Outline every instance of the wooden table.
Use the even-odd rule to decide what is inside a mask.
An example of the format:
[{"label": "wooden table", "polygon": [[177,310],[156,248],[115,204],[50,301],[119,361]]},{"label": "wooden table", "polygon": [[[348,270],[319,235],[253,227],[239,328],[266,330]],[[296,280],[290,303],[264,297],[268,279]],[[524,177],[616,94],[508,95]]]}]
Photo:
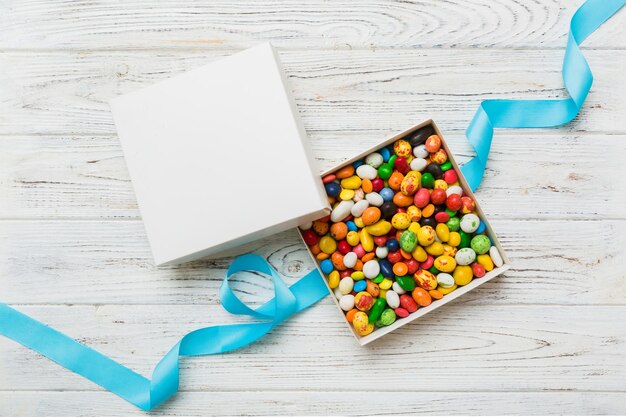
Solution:
[{"label": "wooden table", "polygon": [[[174,268],[154,268],[107,100],[269,39],[278,47],[321,170],[427,118],[435,118],[461,161],[471,155],[462,134],[480,101],[487,98],[564,98],[560,71],[569,19],[581,1],[452,0],[448,1],[218,1],[188,2],[6,0],[0,4],[0,298],[148,376],[158,360],[184,332],[198,327],[235,320],[220,308],[216,292],[231,258],[197,262]],[[182,360],[181,392],[154,414],[179,416],[219,414],[626,413],[626,78],[626,11],[622,11],[584,44],[596,81],[579,117],[561,129],[497,130],[486,178],[477,195],[514,265],[510,272],[428,316],[367,347],[358,347],[329,298],[288,322],[260,342],[233,354]],[[8,340],[0,339],[0,416],[124,416],[145,415],[113,395]],[[292,282],[313,267],[293,230],[252,246]],[[259,302],[270,294],[268,282],[259,279],[255,285],[238,285],[247,300]]]}]

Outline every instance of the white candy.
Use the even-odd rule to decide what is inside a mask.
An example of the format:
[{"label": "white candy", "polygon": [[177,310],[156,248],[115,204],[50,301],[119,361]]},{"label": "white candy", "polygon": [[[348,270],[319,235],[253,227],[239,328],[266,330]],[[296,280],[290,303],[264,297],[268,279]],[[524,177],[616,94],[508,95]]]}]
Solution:
[{"label": "white candy", "polygon": [[344,294],[342,294],[339,288],[340,287],[338,287],[334,289],[333,292],[335,296],[338,300],[342,298]]},{"label": "white candy", "polygon": [[375,278],[380,272],[380,266],[377,260],[370,260],[363,265],[363,272],[366,278],[371,279]]},{"label": "white candy", "polygon": [[410,166],[411,170],[418,171],[420,172],[424,170],[428,164],[428,163],[425,159],[421,158],[415,158],[411,161]]},{"label": "white candy", "polygon": [[379,246],[381,247],[377,247],[375,252],[377,257],[380,259],[385,259],[387,256],[389,251],[388,250],[386,247],[387,246]]},{"label": "white candy", "polygon": [[357,167],[356,171],[356,175],[363,179],[368,179],[372,180],[376,178],[377,176],[377,169],[367,164],[365,164],[358,167]]},{"label": "white candy", "polygon": [[455,185],[448,187],[448,189],[446,191],[446,195],[449,196],[453,194],[458,194],[456,195],[462,196],[463,192],[462,188],[460,186],[456,186]]},{"label": "white candy", "polygon": [[343,261],[344,265],[348,268],[352,268],[356,265],[358,257],[356,253],[354,252],[349,252],[344,256]]},{"label": "white candy", "polygon": [[453,276],[447,273],[439,273],[437,276],[437,281],[439,285],[443,288],[448,288],[452,287],[455,283]]},{"label": "white candy", "polygon": [[426,149],[425,145],[419,145],[413,149],[413,153],[415,157],[420,158],[426,158],[429,156],[429,152]]},{"label": "white candy", "polygon": [[310,229],[312,226],[312,222],[307,222],[307,223],[300,225],[299,227],[302,231]]},{"label": "white candy", "polygon": [[489,254],[493,262],[496,267],[501,267],[504,263],[504,262],[498,250],[495,246],[491,246],[490,251],[489,249]]},{"label": "white candy", "polygon": [[382,196],[376,192],[372,192],[367,194],[366,194],[365,198],[369,203],[370,205],[378,207],[383,206],[381,205],[385,202]]},{"label": "white candy", "polygon": [[332,211],[330,219],[334,222],[338,222],[342,220],[351,214],[351,209],[355,203],[349,199],[348,201],[341,201]]},{"label": "white candy", "polygon": [[393,291],[401,295],[406,293],[406,292],[397,282],[393,282],[392,287]]},{"label": "white candy", "polygon": [[476,258],[476,254],[474,250],[470,248],[463,248],[459,250],[458,251],[455,256],[455,260],[458,265],[469,265],[473,262],[474,262]]},{"label": "white candy", "polygon": [[367,156],[364,163],[376,169],[382,165],[384,160],[381,154],[375,152]]},{"label": "white candy", "polygon": [[468,213],[461,218],[460,225],[461,230],[467,233],[471,233],[475,232],[478,228],[480,224],[480,220],[479,220],[478,216],[472,213]]},{"label": "white candy", "polygon": [[351,214],[355,217],[360,217],[363,213],[369,206],[369,202],[366,200],[361,200],[357,202],[356,202],[351,209]]},{"label": "white candy", "polygon": [[343,295],[349,294],[352,290],[354,285],[354,280],[350,277],[344,277],[340,282],[338,287],[340,291]]},{"label": "white candy", "polygon": [[355,302],[355,298],[352,294],[348,294],[343,296],[339,299],[339,304],[342,310],[347,311],[345,312],[349,311],[354,308]]},{"label": "white candy", "polygon": [[399,295],[395,292],[391,290],[388,290],[386,294],[386,300],[389,307],[393,309],[398,308],[400,305]]}]

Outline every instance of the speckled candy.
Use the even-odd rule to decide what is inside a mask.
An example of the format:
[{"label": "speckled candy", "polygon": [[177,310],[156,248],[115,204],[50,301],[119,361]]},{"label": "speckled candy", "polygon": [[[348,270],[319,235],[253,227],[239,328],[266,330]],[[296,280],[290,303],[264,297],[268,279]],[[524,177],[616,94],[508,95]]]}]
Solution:
[{"label": "speckled candy", "polygon": [[479,255],[487,253],[491,247],[491,243],[488,237],[484,235],[478,235],[473,237],[470,244],[472,249]]}]

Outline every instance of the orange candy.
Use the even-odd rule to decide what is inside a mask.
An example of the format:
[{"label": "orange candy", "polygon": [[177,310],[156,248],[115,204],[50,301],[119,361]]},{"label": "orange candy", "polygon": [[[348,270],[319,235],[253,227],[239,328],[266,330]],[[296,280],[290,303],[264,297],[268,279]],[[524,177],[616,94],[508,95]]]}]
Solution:
[{"label": "orange candy", "polygon": [[338,241],[343,240],[346,236],[348,232],[348,229],[346,224],[342,222],[337,222],[339,223],[334,223],[330,228],[330,233],[333,238]]},{"label": "orange candy", "polygon": [[403,174],[397,171],[394,171],[390,178],[388,180],[388,184],[391,189],[397,191],[399,190],[402,182],[404,178]]},{"label": "orange candy", "polygon": [[434,214],[435,206],[432,204],[428,204],[427,206],[422,209],[422,216],[428,218],[426,217],[430,217]]},{"label": "orange candy", "polygon": [[[398,192],[394,195],[393,200],[393,202],[399,207],[407,207],[413,204],[413,198],[414,197],[405,195],[400,192]],[[433,209],[434,211],[434,206]]]},{"label": "orange candy", "polygon": [[321,261],[322,260],[328,259],[330,255],[327,254],[323,252],[320,252],[320,253],[316,255],[316,258]]},{"label": "orange candy", "polygon": [[377,207],[368,207],[363,213],[361,217],[362,222],[366,226],[371,225],[375,223],[379,220],[381,216],[381,212],[379,208]]},{"label": "orange candy", "polygon": [[367,284],[366,291],[372,295],[374,297],[378,297],[380,293],[380,289],[379,285],[369,280],[367,280]]},{"label": "orange candy", "polygon": [[364,263],[365,263],[375,258],[373,257],[377,256],[375,254],[375,252],[368,252],[370,253],[366,253],[361,259],[361,262]]},{"label": "orange candy", "polygon": [[431,297],[436,300],[443,298],[443,293],[442,293],[438,290],[430,290],[428,292]]},{"label": "orange candy", "polygon": [[328,222],[324,222],[324,221],[319,220],[313,222],[313,226],[312,227],[315,232],[319,235],[322,236],[328,233],[329,227],[329,226]]},{"label": "orange candy", "polygon": [[400,276],[404,276],[407,274],[408,270],[408,266],[403,262],[398,262],[393,265],[393,271],[395,275]]},{"label": "orange candy", "polygon": [[310,247],[311,253],[314,255],[318,255],[321,251],[317,242],[316,244]]},{"label": "orange candy", "polygon": [[337,179],[344,179],[353,176],[355,172],[355,168],[351,165],[349,165],[345,167],[336,172],[336,175],[335,173]]},{"label": "orange candy", "polygon": [[425,307],[431,304],[432,300],[431,296],[427,291],[422,288],[418,287],[416,287],[412,292],[412,296],[416,303],[420,306]]},{"label": "orange candy", "polygon": [[361,187],[363,192],[367,194],[367,193],[371,193],[373,190],[373,186],[371,180],[367,178],[366,178],[362,180]]},{"label": "orange candy", "polygon": [[342,253],[338,251],[337,251],[332,254],[331,258],[334,268],[338,270],[338,271],[342,271],[346,269],[346,267],[343,261],[344,257]]},{"label": "orange candy", "polygon": [[355,308],[346,313],[346,320],[350,323],[352,323],[355,315],[359,310]]}]

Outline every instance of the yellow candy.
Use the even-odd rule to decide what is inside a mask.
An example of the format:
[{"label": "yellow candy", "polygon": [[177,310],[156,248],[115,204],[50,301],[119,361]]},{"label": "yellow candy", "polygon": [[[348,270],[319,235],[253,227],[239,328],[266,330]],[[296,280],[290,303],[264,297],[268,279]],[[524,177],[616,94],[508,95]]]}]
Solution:
[{"label": "yellow candy", "polygon": [[426,252],[431,255],[436,256],[442,255],[444,251],[443,244],[435,241],[430,245],[425,248]]},{"label": "yellow candy", "polygon": [[330,288],[333,289],[337,288],[339,284],[340,280],[340,275],[338,271],[337,270],[333,270],[328,276],[328,283]]},{"label": "yellow candy", "polygon": [[448,227],[447,225],[443,223],[439,223],[436,227],[436,232],[437,236],[441,242],[447,242],[450,236],[450,232]]},{"label": "yellow candy", "polygon": [[354,222],[357,227],[363,229],[361,228],[365,227],[362,217],[357,217],[353,219]]},{"label": "yellow candy", "polygon": [[448,241],[446,242],[451,246],[456,247],[460,244],[461,240],[461,237],[459,233],[457,232],[450,232]]},{"label": "yellow candy", "polygon": [[457,265],[455,259],[447,255],[443,255],[436,258],[434,262],[434,265],[439,271],[448,273],[454,271]]},{"label": "yellow candy", "polygon": [[437,290],[441,292],[441,293],[445,295],[450,293],[456,289],[457,287],[457,285],[455,283],[454,285],[448,288],[444,288],[440,286],[437,287]]},{"label": "yellow candy", "polygon": [[421,173],[418,171],[409,171],[405,176],[401,183],[400,188],[401,193],[407,196],[413,196],[421,186]]},{"label": "yellow candy", "polygon": [[359,334],[361,334],[367,331],[367,326],[368,328],[369,322],[368,316],[365,312],[359,311],[354,316],[353,322],[352,323],[354,327],[356,332]]},{"label": "yellow candy", "polygon": [[379,285],[380,289],[383,290],[388,290],[392,287],[393,281],[388,278],[384,278],[382,282]]},{"label": "yellow candy", "polygon": [[327,236],[322,237],[319,242],[319,247],[321,251],[329,255],[333,253],[337,250],[337,242],[331,237],[327,235]]},{"label": "yellow candy", "polygon": [[453,275],[456,284],[462,286],[467,285],[472,280],[473,276],[472,268],[470,266],[466,266],[460,265],[454,270]]},{"label": "yellow candy", "polygon": [[379,297],[380,298],[386,298],[386,294],[388,290],[380,290]]},{"label": "yellow candy", "polygon": [[423,226],[425,227],[421,227],[417,234],[419,244],[423,246],[428,246],[434,242],[435,240],[435,233],[434,229],[430,226]]},{"label": "yellow candy", "polygon": [[351,231],[347,233],[346,239],[348,243],[349,244],[354,247],[355,246],[360,242],[359,235],[356,231]]},{"label": "yellow candy", "polygon": [[492,271],[494,268],[494,264],[491,258],[488,254],[477,255],[477,262],[483,266],[487,272]]},{"label": "yellow candy", "polygon": [[439,180],[435,180],[434,185],[434,189],[439,189],[446,190],[448,189],[448,185],[444,180],[440,179]]},{"label": "yellow candy", "polygon": [[410,143],[404,140],[399,140],[394,143],[394,153],[399,157],[405,158],[412,154],[412,148],[410,144]]},{"label": "yellow candy", "polygon": [[370,252],[374,250],[374,241],[372,237],[368,232],[366,228],[362,228],[360,232],[360,242],[363,248],[366,252]]},{"label": "yellow candy", "polygon": [[356,271],[351,274],[351,278],[356,281],[358,281],[364,279],[365,277],[364,273],[361,271]]},{"label": "yellow candy", "polygon": [[415,223],[421,219],[421,210],[417,207],[414,205],[412,205],[407,208],[407,213],[408,215],[410,220]]},{"label": "yellow candy", "polygon": [[457,252],[457,248],[451,246],[447,244],[443,244],[444,252],[443,254],[449,256],[453,257],[455,256]]},{"label": "yellow candy", "polygon": [[[383,236],[389,233],[391,229],[392,224],[385,220],[381,220],[376,223],[372,225],[365,227],[368,233],[373,236]],[[372,251],[367,249],[366,249],[366,251]],[[362,235],[360,239],[363,239]]]},{"label": "yellow candy", "polygon": [[409,216],[408,213],[397,213],[392,217],[391,222],[391,224],[395,229],[399,230],[403,230],[407,229],[410,225],[411,221]]},{"label": "yellow candy", "polygon": [[419,262],[423,262],[427,260],[428,255],[424,249],[423,247],[418,245],[414,251],[412,253],[413,258]]},{"label": "yellow candy", "polygon": [[414,275],[418,285],[422,288],[427,290],[431,290],[436,289],[438,284],[435,275],[430,272],[422,269],[417,271]]},{"label": "yellow candy", "polygon": [[339,196],[340,199],[345,201],[352,200],[354,197],[355,193],[353,190],[347,189],[342,189],[342,190]]},{"label": "yellow candy", "polygon": [[356,332],[361,336],[365,336],[373,332],[374,328],[375,328],[374,324],[370,323],[365,327],[365,329],[361,331]]},{"label": "yellow candy", "polygon": [[418,222],[414,221],[413,221],[409,227],[408,229],[417,235],[421,227]]},{"label": "yellow candy", "polygon": [[345,189],[354,190],[360,188],[362,182],[361,178],[356,175],[352,176],[341,180],[341,187]]}]

